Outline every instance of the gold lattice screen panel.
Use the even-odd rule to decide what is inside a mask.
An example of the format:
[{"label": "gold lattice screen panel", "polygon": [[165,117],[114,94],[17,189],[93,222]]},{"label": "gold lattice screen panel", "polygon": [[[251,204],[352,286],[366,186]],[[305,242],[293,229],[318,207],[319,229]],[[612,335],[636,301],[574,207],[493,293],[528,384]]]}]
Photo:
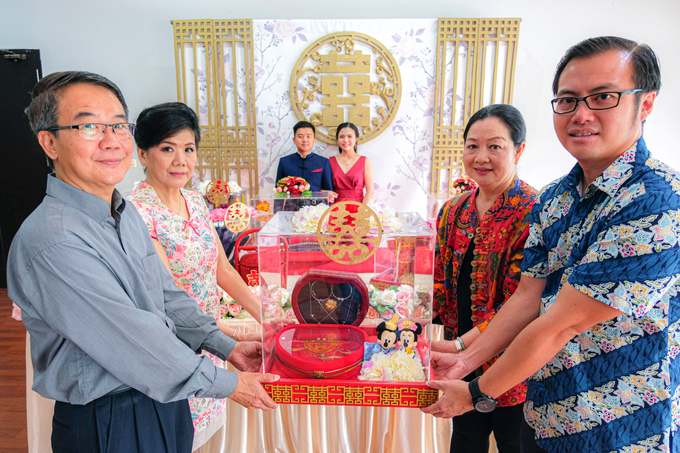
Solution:
[{"label": "gold lattice screen panel", "polygon": [[520,19],[467,19],[445,18],[438,21],[434,121],[431,190],[432,194],[447,193],[452,181],[463,173],[463,131],[471,115],[484,106],[497,103],[511,104],[518,42]]},{"label": "gold lattice screen panel", "polygon": [[236,180],[240,186],[248,189],[250,197],[258,194],[257,146],[253,63],[254,55],[252,20],[235,19],[231,20],[181,20],[173,21],[178,92],[178,99],[193,108],[198,114],[203,135],[194,174],[199,180]]}]

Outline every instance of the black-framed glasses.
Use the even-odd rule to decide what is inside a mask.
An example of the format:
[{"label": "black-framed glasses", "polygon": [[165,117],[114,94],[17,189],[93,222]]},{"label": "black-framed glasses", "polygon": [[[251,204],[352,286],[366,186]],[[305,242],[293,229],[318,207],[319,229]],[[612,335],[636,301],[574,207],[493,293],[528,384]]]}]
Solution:
[{"label": "black-framed glasses", "polygon": [[91,140],[101,140],[106,132],[107,127],[111,127],[112,131],[118,139],[130,139],[134,135],[135,125],[131,123],[118,123],[114,124],[92,123],[86,123],[88,124],[72,125],[68,126],[56,127],[45,129],[47,131],[54,131],[70,129],[77,129],[79,132],[81,137]]},{"label": "black-framed glasses", "polygon": [[552,110],[557,114],[563,114],[570,113],[576,110],[579,101],[583,101],[590,110],[604,110],[617,107],[620,101],[621,95],[645,91],[641,89],[633,89],[620,92],[605,92],[597,93],[583,97],[561,97],[551,100]]}]

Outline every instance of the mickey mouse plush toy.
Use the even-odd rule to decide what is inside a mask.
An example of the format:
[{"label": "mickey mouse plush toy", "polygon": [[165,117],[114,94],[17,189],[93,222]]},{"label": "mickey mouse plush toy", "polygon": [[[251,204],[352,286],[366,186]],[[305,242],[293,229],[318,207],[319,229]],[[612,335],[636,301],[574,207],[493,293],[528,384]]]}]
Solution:
[{"label": "mickey mouse plush toy", "polygon": [[395,314],[390,321],[380,323],[376,328],[377,335],[377,339],[375,343],[366,343],[364,350],[364,360],[370,360],[370,359],[374,353],[382,352],[389,355],[398,349],[397,342],[398,328],[396,322],[400,316],[399,314]]}]

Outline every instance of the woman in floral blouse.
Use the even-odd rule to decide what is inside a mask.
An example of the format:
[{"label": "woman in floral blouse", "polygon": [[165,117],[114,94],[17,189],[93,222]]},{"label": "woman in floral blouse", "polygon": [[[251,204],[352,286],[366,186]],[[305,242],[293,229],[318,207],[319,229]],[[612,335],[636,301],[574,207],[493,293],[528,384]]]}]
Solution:
[{"label": "woman in floral blouse", "polygon": [[[228,261],[216,231],[213,226],[208,209],[200,194],[182,189],[193,174],[200,137],[199,121],[192,109],[181,103],[166,103],[145,109],[138,117],[135,135],[140,162],[145,166],[146,180],[136,185],[128,198],[140,213],[147,225],[159,255],[174,277],[176,286],[184,289],[191,295],[206,314],[214,317],[222,332],[238,341],[260,340],[259,334],[247,335],[231,328],[220,321],[220,286],[256,319],[260,320],[260,303]],[[224,423],[224,411],[226,400],[193,398],[189,400],[195,431],[193,450],[199,449]],[[224,365],[218,357],[206,353],[219,367]]]},{"label": "woman in floral blouse", "polygon": [[[517,288],[524,245],[529,233],[528,218],[536,196],[536,190],[516,177],[516,166],[525,147],[526,128],[521,113],[512,106],[499,104],[485,107],[471,117],[464,132],[464,148],[463,161],[466,173],[473,181],[461,184],[465,189],[448,201],[441,210],[437,222],[438,237],[435,254],[435,276],[434,305],[445,330],[446,341],[433,345],[433,349],[456,353],[464,350],[463,333],[468,344],[481,333],[497,311]],[[499,407],[489,413],[473,411],[454,418],[451,452],[488,452],[489,435],[493,431],[500,453],[519,452],[519,437],[526,386],[521,384],[499,398]],[[469,381],[482,374],[494,360],[465,378]]]}]

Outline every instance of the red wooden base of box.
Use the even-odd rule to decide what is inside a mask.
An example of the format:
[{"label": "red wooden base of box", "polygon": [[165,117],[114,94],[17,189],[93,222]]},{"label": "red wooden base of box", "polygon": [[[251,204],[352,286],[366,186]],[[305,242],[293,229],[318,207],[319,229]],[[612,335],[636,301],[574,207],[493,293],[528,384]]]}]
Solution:
[{"label": "red wooden base of box", "polygon": [[438,390],[430,388],[424,383],[386,382],[350,380],[320,380],[282,378],[274,383],[262,383],[265,389],[275,402],[282,404],[342,405],[355,406],[378,406],[419,408],[428,406],[436,402],[438,398]]},{"label": "red wooden base of box", "polygon": [[[341,405],[358,406],[418,407],[426,407],[438,401],[438,390],[429,388],[424,382],[369,381],[356,378],[339,380],[333,379],[309,379],[288,377],[285,365],[280,363],[274,348],[273,334],[264,344],[264,349],[273,352],[266,356],[263,366],[268,373],[279,375],[280,379],[273,383],[262,383],[265,389],[275,402],[285,404]],[[374,327],[362,326],[366,330],[370,341],[375,341],[376,337]],[[429,353],[428,348],[419,346],[421,357]]]}]

